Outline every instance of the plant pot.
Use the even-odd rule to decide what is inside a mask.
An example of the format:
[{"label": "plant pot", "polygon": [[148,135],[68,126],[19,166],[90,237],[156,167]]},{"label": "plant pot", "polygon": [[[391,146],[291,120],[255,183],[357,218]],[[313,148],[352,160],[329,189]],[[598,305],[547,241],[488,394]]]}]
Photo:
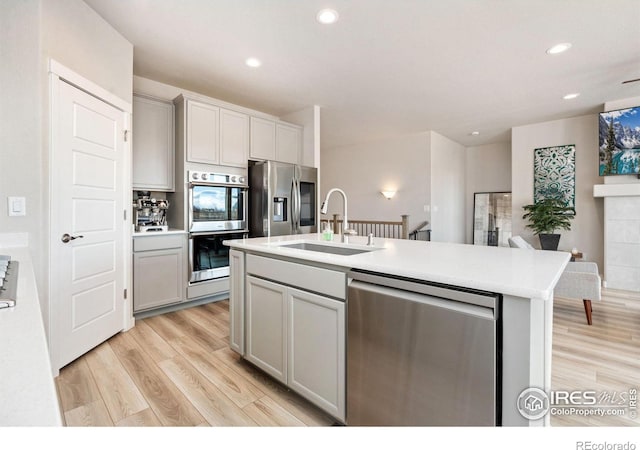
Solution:
[{"label": "plant pot", "polygon": [[556,251],[558,247],[559,242],[561,235],[559,234],[538,234],[542,250],[551,250]]}]

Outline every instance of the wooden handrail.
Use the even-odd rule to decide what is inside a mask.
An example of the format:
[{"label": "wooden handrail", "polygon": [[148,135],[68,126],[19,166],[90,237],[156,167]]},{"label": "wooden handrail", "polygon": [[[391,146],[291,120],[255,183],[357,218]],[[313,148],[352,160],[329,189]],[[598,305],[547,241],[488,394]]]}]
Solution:
[{"label": "wooden handrail", "polygon": [[[408,226],[409,215],[401,215],[401,221],[360,220],[349,219],[349,227],[356,230],[357,234],[365,236],[372,233],[375,237],[380,237],[406,239],[409,237]],[[343,220],[339,218],[339,214],[333,214],[332,220],[326,219],[322,219],[320,224],[330,223],[335,234],[342,234]]]}]

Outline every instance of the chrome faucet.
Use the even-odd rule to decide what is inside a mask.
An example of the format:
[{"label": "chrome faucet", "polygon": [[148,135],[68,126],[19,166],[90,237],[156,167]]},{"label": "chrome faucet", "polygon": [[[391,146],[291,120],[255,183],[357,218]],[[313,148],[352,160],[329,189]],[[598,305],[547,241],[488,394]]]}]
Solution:
[{"label": "chrome faucet", "polygon": [[333,188],[328,192],[320,210],[321,214],[326,214],[327,212],[328,202],[329,198],[333,192],[338,192],[342,195],[343,199],[343,222],[342,243],[348,243],[348,236],[358,234],[355,230],[348,228],[348,215],[347,198],[346,193],[342,190],[338,188]]}]

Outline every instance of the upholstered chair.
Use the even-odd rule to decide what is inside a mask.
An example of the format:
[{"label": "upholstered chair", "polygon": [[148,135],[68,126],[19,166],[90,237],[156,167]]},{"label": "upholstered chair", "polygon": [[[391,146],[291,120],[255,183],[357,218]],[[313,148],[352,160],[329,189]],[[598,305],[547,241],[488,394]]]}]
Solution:
[{"label": "upholstered chair", "polygon": [[[592,325],[592,301],[601,301],[601,279],[599,273],[597,264],[593,262],[569,262],[558,282],[554,290],[554,295],[565,298],[576,299],[582,299],[588,325]],[[535,249],[520,236],[514,236],[508,240],[510,246],[516,248]]]}]

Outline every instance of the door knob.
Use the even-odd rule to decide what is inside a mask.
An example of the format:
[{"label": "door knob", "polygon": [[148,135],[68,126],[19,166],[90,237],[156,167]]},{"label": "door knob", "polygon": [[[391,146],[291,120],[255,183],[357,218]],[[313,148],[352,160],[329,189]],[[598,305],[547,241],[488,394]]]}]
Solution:
[{"label": "door knob", "polygon": [[64,243],[67,243],[71,241],[77,239],[85,237],[82,235],[72,236],[67,233],[66,233],[61,237],[61,241]]}]

